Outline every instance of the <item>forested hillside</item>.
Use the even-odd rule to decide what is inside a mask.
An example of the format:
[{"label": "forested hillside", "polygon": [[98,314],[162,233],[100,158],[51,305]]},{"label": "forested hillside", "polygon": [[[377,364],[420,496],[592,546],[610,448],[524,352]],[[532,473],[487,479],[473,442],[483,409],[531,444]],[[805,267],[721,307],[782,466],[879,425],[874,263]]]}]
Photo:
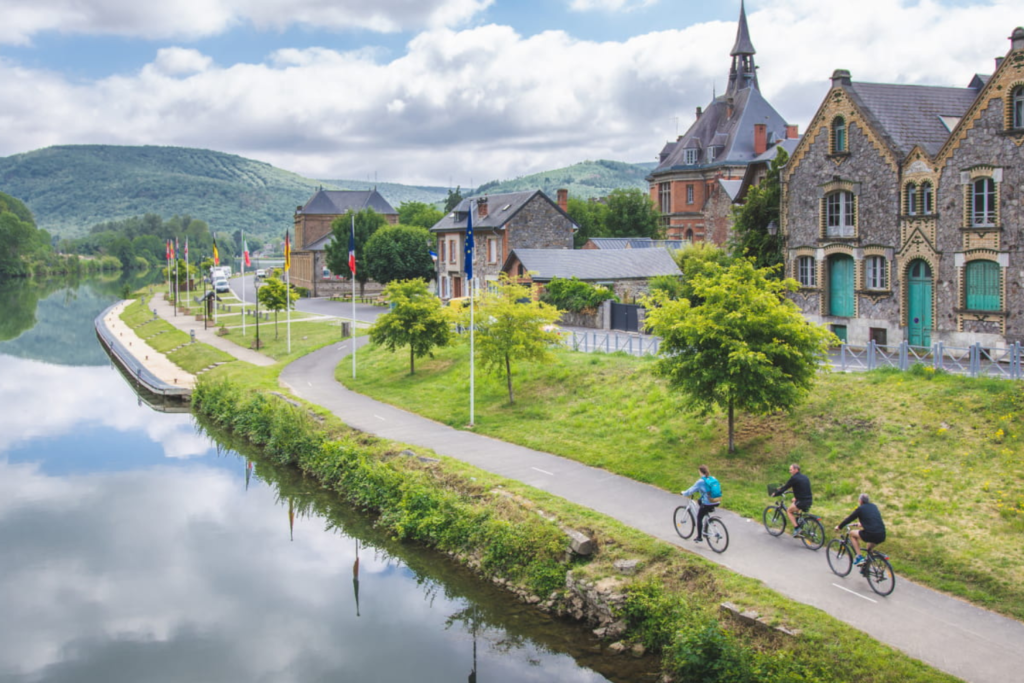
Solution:
[{"label": "forested hillside", "polygon": [[583,162],[567,167],[502,181],[493,180],[478,187],[475,194],[486,192],[493,194],[534,189],[541,189],[554,200],[558,189],[568,189],[570,197],[585,199],[595,197],[604,197],[614,190],[636,188],[647,190],[648,184],[644,179],[649,173],[654,164],[633,164],[615,161],[601,160]]},{"label": "forested hillside", "polygon": [[[320,184],[330,189],[363,189],[373,183],[313,180],[282,170],[265,163],[215,151],[173,147],[84,145],[80,146],[58,146],[0,158],[0,191],[19,197],[29,206],[38,226],[63,238],[83,235],[95,224],[149,214],[162,216],[189,215],[207,223],[212,231],[234,233],[237,229],[267,237],[281,235],[291,225],[295,207],[304,204]],[[403,201],[413,200],[431,203],[445,199],[447,189],[380,184],[377,189],[396,207]]]}]

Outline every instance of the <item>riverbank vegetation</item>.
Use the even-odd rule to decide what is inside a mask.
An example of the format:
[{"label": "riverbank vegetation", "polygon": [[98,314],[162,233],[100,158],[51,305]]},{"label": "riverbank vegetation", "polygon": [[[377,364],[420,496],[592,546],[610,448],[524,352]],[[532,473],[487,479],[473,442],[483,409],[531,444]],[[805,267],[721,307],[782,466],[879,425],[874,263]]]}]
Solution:
[{"label": "riverbank vegetation", "polygon": [[[477,374],[474,432],[556,454],[676,492],[691,485],[698,464],[708,464],[726,488],[725,506],[758,521],[766,503],[765,486],[785,481],[789,462],[799,462],[814,482],[815,510],[832,527],[856,506],[856,494],[866,490],[880,504],[890,531],[886,546],[897,573],[1017,618],[1024,618],[1024,546],[1018,542],[1024,527],[1024,449],[1020,425],[1024,423],[1024,385],[1010,381],[958,377],[920,367],[912,372],[885,371],[851,374],[823,374],[805,401],[788,414],[745,415],[737,426],[735,455],[728,454],[727,421],[720,415],[700,417],[684,412],[682,402],[653,371],[654,359],[558,350],[551,365],[523,364],[517,371],[517,402],[510,405],[502,382]],[[461,345],[437,350],[434,358],[420,362],[416,376],[409,376],[404,356],[373,348],[360,352],[358,377],[354,381],[343,363],[335,376],[351,389],[460,429],[469,423],[468,349]]]},{"label": "riverbank vegetation", "polygon": [[147,296],[140,296],[121,313],[121,320],[133,330],[152,350],[165,354],[167,358],[187,372],[194,374],[217,363],[229,363],[235,361],[234,357],[209,345],[197,342],[193,344],[190,335],[176,328],[168,322],[155,316],[147,305],[148,300]]},{"label": "riverbank vegetation", "polygon": [[[624,642],[661,653],[666,671],[677,680],[734,681],[951,681],[955,680],[881,644],[813,608],[784,599],[762,585],[596,513],[548,494],[419,449],[413,450],[348,429],[334,417],[235,382],[203,378],[192,402],[199,421],[222,427],[256,445],[275,463],[296,468],[350,503],[376,516],[376,524],[397,539],[424,544],[452,555],[486,577],[504,583],[544,609],[563,614],[578,594],[570,586],[585,586],[608,598],[617,618],[625,622]],[[593,557],[568,556],[562,526],[585,530],[597,542]],[[748,626],[725,617],[718,607],[724,600],[761,613],[765,625]],[[615,560],[639,559],[639,573],[627,577],[614,568]],[[801,631],[797,636],[783,634],[774,625]]]}]

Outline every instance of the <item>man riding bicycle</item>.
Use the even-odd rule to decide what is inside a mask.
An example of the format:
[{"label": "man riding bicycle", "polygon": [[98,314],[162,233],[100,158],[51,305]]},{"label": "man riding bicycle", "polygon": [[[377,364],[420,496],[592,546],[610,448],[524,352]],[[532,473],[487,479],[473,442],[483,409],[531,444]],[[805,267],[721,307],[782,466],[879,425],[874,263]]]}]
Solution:
[{"label": "man riding bicycle", "polygon": [[860,565],[866,560],[860,552],[860,541],[864,541],[867,545],[864,551],[869,551],[879,544],[885,541],[886,535],[885,526],[880,512],[876,505],[870,502],[868,494],[862,492],[859,497],[859,506],[845,519],[837,525],[836,532],[856,520],[860,521],[861,529],[850,530],[850,538],[855,554],[854,565]]},{"label": "man riding bicycle", "polygon": [[709,484],[710,473],[709,468],[705,465],[701,465],[698,469],[701,475],[694,485],[685,491],[681,492],[683,496],[689,496],[696,492],[700,491],[699,509],[696,526],[697,535],[694,542],[701,543],[703,540],[702,535],[704,527],[703,523],[706,516],[720,505],[720,498],[716,500],[711,498]]},{"label": "man riding bicycle", "polygon": [[791,476],[786,483],[775,491],[773,495],[780,496],[791,489],[794,497],[792,503],[786,510],[788,518],[794,529],[793,535],[794,539],[802,533],[795,515],[800,511],[808,512],[812,506],[813,498],[809,478],[801,472],[800,466],[792,463],[789,469]]}]

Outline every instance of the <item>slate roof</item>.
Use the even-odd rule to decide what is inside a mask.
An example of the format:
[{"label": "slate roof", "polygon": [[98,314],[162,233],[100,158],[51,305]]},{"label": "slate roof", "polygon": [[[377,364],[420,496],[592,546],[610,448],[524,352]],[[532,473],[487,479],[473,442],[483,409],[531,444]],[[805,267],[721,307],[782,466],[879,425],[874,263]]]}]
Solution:
[{"label": "slate roof", "polygon": [[731,201],[735,201],[737,195],[742,185],[743,180],[729,180],[719,179],[718,183],[727,194]]},{"label": "slate roof", "polygon": [[643,279],[661,275],[682,275],[667,249],[657,248],[589,250],[525,249],[513,249],[504,264],[507,269],[513,258],[517,258],[527,271],[534,272],[531,276],[534,281],[545,282],[555,278],[567,278],[576,277],[581,280],[593,281]]},{"label": "slate roof", "polygon": [[[450,212],[430,228],[430,232],[466,231],[469,207],[473,206],[473,230],[492,230],[501,229],[510,220],[528,203],[538,195],[541,200],[550,202],[553,207],[571,221],[568,215],[540,189],[510,193],[478,195],[464,199]],[[481,217],[477,200],[487,197],[488,212],[486,216]]]},{"label": "slate roof", "polygon": [[746,54],[751,55],[756,53],[751,41],[745,11],[745,3],[741,0],[741,9],[736,41],[730,55],[734,56]]},{"label": "slate roof", "polygon": [[672,250],[676,250],[688,244],[686,240],[657,240],[649,238],[636,237],[624,238],[613,238],[599,237],[588,239],[599,249],[637,249],[660,248]]},{"label": "slate roof", "polygon": [[853,94],[867,115],[872,118],[877,130],[885,135],[894,148],[903,155],[907,154],[918,144],[930,155],[936,155],[951,134],[941,117],[962,117],[977,98],[978,91],[971,88],[963,88],[911,85],[863,83],[853,82],[845,88]]},{"label": "slate roof", "polygon": [[327,190],[319,189],[298,213],[316,215],[342,215],[352,210],[357,212],[366,208],[370,208],[383,215],[397,215],[397,211],[375,189],[354,191],[344,190]]},{"label": "slate roof", "polygon": [[306,246],[302,251],[324,251],[327,244],[330,243],[333,238],[333,232],[329,232],[323,237]]}]

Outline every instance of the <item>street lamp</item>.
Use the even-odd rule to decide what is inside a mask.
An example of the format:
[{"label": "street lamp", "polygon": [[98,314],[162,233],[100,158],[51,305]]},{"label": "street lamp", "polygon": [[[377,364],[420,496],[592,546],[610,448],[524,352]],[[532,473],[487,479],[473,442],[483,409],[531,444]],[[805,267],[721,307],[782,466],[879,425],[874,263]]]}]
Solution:
[{"label": "street lamp", "polygon": [[778,232],[778,226],[775,220],[772,220],[767,227],[767,231],[770,236],[775,237]]}]

